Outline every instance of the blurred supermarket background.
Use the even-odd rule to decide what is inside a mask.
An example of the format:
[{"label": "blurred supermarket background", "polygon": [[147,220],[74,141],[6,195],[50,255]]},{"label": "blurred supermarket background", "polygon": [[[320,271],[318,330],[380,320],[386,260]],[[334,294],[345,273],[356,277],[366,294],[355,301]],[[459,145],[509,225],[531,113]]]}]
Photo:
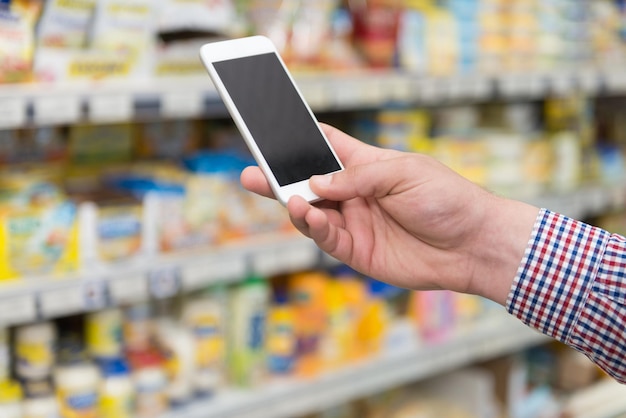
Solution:
[{"label": "blurred supermarket background", "polygon": [[625,235],[626,231],[626,2],[619,0],[147,0],[0,0],[0,418],[252,418],[609,418],[626,415],[626,389],[610,381],[582,355],[550,341],[507,316],[502,308],[476,297],[445,292],[408,292],[362,276],[321,253],[312,243],[295,233],[280,205],[242,191],[237,174],[252,161],[197,58],[200,45],[220,39],[263,33],[275,41],[319,119],[337,126],[364,141],[401,150],[429,153],[493,192],[543,206]]}]

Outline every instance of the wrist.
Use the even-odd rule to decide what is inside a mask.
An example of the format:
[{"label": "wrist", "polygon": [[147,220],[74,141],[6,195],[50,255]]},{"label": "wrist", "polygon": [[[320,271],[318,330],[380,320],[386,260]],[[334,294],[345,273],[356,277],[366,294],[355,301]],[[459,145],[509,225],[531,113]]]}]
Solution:
[{"label": "wrist", "polygon": [[468,292],[488,298],[502,305],[506,303],[511,286],[523,257],[540,208],[521,202],[491,195],[486,201],[480,229],[476,233],[477,240],[472,247],[472,255],[475,261],[475,266],[468,285]]}]

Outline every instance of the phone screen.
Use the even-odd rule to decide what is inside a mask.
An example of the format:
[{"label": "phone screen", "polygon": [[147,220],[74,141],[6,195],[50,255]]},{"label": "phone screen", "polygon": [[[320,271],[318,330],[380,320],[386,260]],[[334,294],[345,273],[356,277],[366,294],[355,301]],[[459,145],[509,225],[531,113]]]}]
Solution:
[{"label": "phone screen", "polygon": [[220,61],[213,64],[217,72],[280,186],[283,186],[309,179],[313,175],[334,172],[341,168],[295,88],[276,55],[272,52],[259,55]]}]

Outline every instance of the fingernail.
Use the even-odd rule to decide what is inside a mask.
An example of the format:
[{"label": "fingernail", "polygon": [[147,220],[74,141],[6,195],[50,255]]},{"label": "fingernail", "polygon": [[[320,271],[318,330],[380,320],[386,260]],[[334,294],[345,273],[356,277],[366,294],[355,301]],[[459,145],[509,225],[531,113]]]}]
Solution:
[{"label": "fingernail", "polygon": [[315,175],[309,180],[313,183],[318,187],[324,188],[329,186],[332,180],[330,175]]}]

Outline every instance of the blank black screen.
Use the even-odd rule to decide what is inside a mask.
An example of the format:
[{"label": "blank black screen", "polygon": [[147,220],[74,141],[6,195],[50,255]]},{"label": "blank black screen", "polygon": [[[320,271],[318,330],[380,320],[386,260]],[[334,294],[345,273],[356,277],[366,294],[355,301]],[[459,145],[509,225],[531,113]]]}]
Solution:
[{"label": "blank black screen", "polygon": [[260,150],[268,163],[280,186],[283,186],[305,180],[316,174],[323,174],[339,170],[340,166],[321,135],[317,126],[274,53],[267,53],[253,56],[217,62],[214,66]]}]

